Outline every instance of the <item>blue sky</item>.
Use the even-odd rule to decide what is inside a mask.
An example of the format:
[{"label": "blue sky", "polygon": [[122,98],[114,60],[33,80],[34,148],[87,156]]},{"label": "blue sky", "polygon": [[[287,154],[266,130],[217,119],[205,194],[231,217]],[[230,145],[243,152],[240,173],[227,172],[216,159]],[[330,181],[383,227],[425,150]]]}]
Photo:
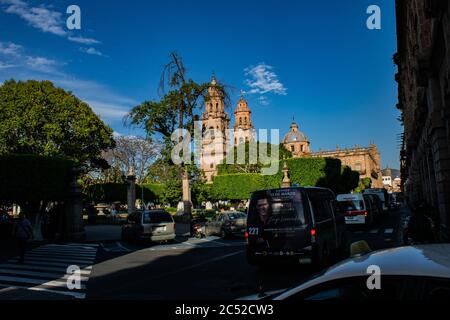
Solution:
[{"label": "blue sky", "polygon": [[[86,1],[48,1],[0,0],[0,81],[7,79],[49,79],[88,102],[97,114],[118,133],[140,135],[141,131],[123,127],[122,116],[133,106],[145,100],[158,98],[157,89],[163,65],[168,62],[168,54],[174,50],[182,56],[192,78],[198,82],[209,81],[213,69],[219,81],[236,89],[232,92],[233,106],[238,101],[240,89],[247,92],[246,97],[253,112],[253,122],[257,128],[280,128],[282,136],[286,133],[294,115],[302,130],[310,139],[313,151],[358,145],[366,146],[373,140],[381,151],[382,166],[398,167],[397,136],[402,130],[397,118],[399,114],[395,107],[397,100],[397,88],[394,78],[396,69],[391,56],[396,52],[394,0],[255,1],[251,0],[207,1],[149,1],[139,0],[117,1],[96,0]],[[81,30],[68,30],[66,26],[66,9],[73,3],[81,8]],[[366,29],[367,7],[374,4],[381,8],[381,30]]]}]

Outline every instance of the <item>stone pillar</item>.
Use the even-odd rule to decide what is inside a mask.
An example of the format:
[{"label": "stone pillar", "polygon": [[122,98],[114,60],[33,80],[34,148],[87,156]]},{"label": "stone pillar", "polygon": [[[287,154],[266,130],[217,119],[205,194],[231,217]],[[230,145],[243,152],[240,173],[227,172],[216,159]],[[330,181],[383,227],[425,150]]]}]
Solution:
[{"label": "stone pillar", "polygon": [[136,178],[134,172],[134,168],[130,167],[127,177],[127,198],[128,214],[130,214],[135,210],[136,196],[136,188],[135,184],[136,182]]},{"label": "stone pillar", "polygon": [[77,179],[79,172],[79,168],[72,168],[71,173],[71,180],[69,188],[69,193],[68,197],[65,202],[65,208],[64,213],[65,217],[63,220],[63,231],[62,238],[73,241],[85,239],[86,236],[83,224],[83,215],[82,217],[83,206],[81,198],[82,193],[79,185],[78,184]]},{"label": "stone pillar", "polygon": [[289,177],[289,169],[286,162],[285,161],[284,166],[282,172],[283,170],[283,178],[281,186],[283,188],[287,188],[291,187],[291,181]]},{"label": "stone pillar", "polygon": [[189,175],[187,169],[188,168],[183,168],[182,177],[183,205],[183,219],[187,221],[190,221],[192,217],[192,210],[191,193],[189,181]]}]

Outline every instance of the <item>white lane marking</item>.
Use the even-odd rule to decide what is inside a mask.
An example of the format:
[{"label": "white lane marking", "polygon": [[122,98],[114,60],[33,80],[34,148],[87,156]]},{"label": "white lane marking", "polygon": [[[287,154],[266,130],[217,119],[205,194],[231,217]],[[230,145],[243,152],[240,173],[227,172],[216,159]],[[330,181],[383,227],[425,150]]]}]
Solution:
[{"label": "white lane marking", "polygon": [[[63,267],[67,268],[67,267],[72,264],[65,263],[53,262],[39,261],[29,260],[25,260],[25,263],[22,265],[37,265],[50,266]],[[85,269],[92,269],[92,268],[91,264],[88,264],[84,263],[82,264],[78,264],[79,267]],[[7,261],[10,263],[18,263],[18,260],[16,259],[12,259]]]},{"label": "white lane marking", "polygon": [[394,229],[390,228],[388,229],[386,229],[384,233],[386,234],[390,234],[393,233]]},{"label": "white lane marking", "polygon": [[133,251],[124,246],[119,242],[116,242],[117,246],[121,248],[121,249],[126,251],[129,252]]},{"label": "white lane marking", "polygon": [[69,251],[88,252],[97,252],[95,251],[99,248],[87,247],[81,247],[71,246],[53,245],[46,245],[40,248],[46,248],[60,250]]},{"label": "white lane marking", "polygon": [[47,256],[51,257],[52,256],[64,256],[71,257],[90,258],[95,258],[96,256],[96,254],[89,254],[69,253],[59,252],[41,251],[33,250],[26,253],[29,254],[33,254]]},{"label": "white lane marking", "polygon": [[68,243],[65,245],[74,246],[85,246],[98,247],[99,245],[100,244],[84,243]]},{"label": "white lane marking", "polygon": [[[0,264],[0,268],[11,269],[20,269],[34,271],[44,271],[44,272],[48,271],[50,272],[65,273],[67,272],[67,268],[48,267],[39,265],[38,266],[22,264]],[[85,270],[81,269],[80,272],[81,275],[89,275],[91,272],[91,270]]]},{"label": "white lane marking", "polygon": [[379,230],[378,229],[374,229],[369,232],[372,234],[378,233]]},{"label": "white lane marking", "polygon": [[106,252],[110,252],[111,250],[110,249],[105,247],[103,243],[101,243],[101,245],[102,249],[106,251]]},{"label": "white lane marking", "polygon": [[35,291],[39,291],[53,293],[64,295],[72,296],[78,299],[84,299],[86,295],[85,293],[81,293],[68,291],[63,291],[41,288],[40,286],[32,287],[21,286],[17,285],[12,285],[14,286],[10,286],[6,289],[16,290],[14,289],[25,289]]},{"label": "white lane marking", "polygon": [[73,264],[80,263],[80,264],[85,263],[89,264],[92,263],[93,259],[82,259],[64,258],[65,257],[57,258],[45,256],[41,256],[32,254],[26,254],[25,256],[25,260],[35,261],[39,261],[60,262],[69,263]]},{"label": "white lane marking", "polygon": [[217,257],[189,266],[179,269],[178,270],[160,274],[156,277],[152,278],[155,279],[163,277],[164,277],[185,271],[196,268],[203,265],[218,261],[237,255],[245,251],[241,250],[236,252],[235,252]]},{"label": "white lane marking", "polygon": [[[40,279],[28,278],[18,277],[0,276],[0,281],[3,281],[17,283],[21,283],[36,284],[41,286],[62,287],[67,287],[67,282],[65,281],[54,280],[48,279]],[[82,289],[86,289],[85,285],[84,284],[80,284],[80,288]]]},{"label": "white lane marking", "polygon": [[[47,278],[63,279],[67,279],[70,275],[69,275],[65,273],[56,273],[40,272],[24,270],[16,270],[0,269],[0,274],[7,274],[22,275],[38,277]],[[89,278],[87,277],[80,276],[80,280],[83,281],[88,281]]]}]

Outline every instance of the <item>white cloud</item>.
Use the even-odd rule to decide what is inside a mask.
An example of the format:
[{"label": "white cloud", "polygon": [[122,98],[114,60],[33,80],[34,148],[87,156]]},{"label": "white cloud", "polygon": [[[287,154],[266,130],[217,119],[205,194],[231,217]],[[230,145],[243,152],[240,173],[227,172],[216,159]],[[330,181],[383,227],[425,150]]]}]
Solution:
[{"label": "white cloud", "polygon": [[92,108],[94,112],[104,119],[113,120],[121,120],[129,112],[129,108],[125,106],[107,102],[102,101],[98,101],[86,100],[85,102]]},{"label": "white cloud", "polygon": [[100,44],[101,42],[95,39],[89,38],[85,38],[80,36],[78,37],[69,36],[68,39],[73,42],[89,45],[96,44]]},{"label": "white cloud", "polygon": [[21,0],[0,0],[0,4],[4,12],[17,15],[28,23],[29,25],[46,33],[50,33],[58,36],[65,37],[70,41],[87,45],[100,44],[101,42],[96,39],[70,35],[64,28],[65,24],[62,13],[57,11],[52,10],[44,5],[37,6],[31,6],[27,3]]},{"label": "white cloud", "polygon": [[80,51],[91,55],[103,56],[106,57],[103,53],[96,49],[92,47],[88,47],[90,48],[80,48]]},{"label": "white cloud", "polygon": [[18,15],[30,25],[42,31],[47,33],[51,33],[60,36],[66,36],[67,32],[62,28],[63,24],[62,13],[48,9],[43,6],[35,7],[31,7],[25,2],[21,0],[0,0],[0,4],[4,4],[3,10],[7,13]]},{"label": "white cloud", "polygon": [[273,71],[273,67],[264,63],[259,63],[258,65],[249,67],[244,69],[245,75],[251,78],[245,80],[245,84],[252,88],[247,93],[253,94],[257,94],[274,93],[280,95],[287,95],[287,90],[284,86],[279,80],[277,74]]},{"label": "white cloud", "polygon": [[59,65],[57,61],[43,57],[26,56],[26,65],[30,68],[36,71],[57,75],[61,74],[61,72],[57,70],[57,66]]},{"label": "white cloud", "polygon": [[4,69],[16,67],[14,65],[8,64],[0,61],[0,69]]},{"label": "white cloud", "polygon": [[22,46],[18,45],[14,43],[9,42],[5,43],[6,42],[0,42],[0,54],[8,55],[13,56],[19,56],[22,49]]},{"label": "white cloud", "polygon": [[261,95],[258,99],[259,104],[263,106],[268,106],[269,104],[269,100],[266,98],[268,97],[262,96]]}]

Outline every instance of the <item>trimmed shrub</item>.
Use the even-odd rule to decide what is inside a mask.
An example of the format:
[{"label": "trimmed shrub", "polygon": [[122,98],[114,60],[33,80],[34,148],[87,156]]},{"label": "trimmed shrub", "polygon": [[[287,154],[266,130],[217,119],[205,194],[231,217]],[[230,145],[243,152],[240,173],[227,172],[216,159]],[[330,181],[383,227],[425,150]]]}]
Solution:
[{"label": "trimmed shrub", "polygon": [[332,189],[336,193],[344,193],[348,192],[356,187],[358,182],[356,178],[359,174],[346,167],[342,167],[340,159],[328,158],[296,158],[286,160],[278,163],[279,169],[277,174],[269,176],[264,176],[258,173],[254,174],[234,174],[220,175],[215,177],[211,192],[211,198],[215,200],[235,200],[248,199],[252,192],[263,189],[280,188],[283,176],[282,169],[286,161],[289,168],[291,185],[324,187]]},{"label": "trimmed shrub", "polygon": [[[124,203],[127,202],[127,185],[118,183],[108,183],[104,184],[96,184],[91,186],[87,188],[85,196],[86,200],[90,202],[92,201],[97,202],[107,202],[107,203],[119,201]],[[144,199],[146,202],[151,201],[159,203],[161,198],[164,191],[165,186],[161,184],[144,184],[142,185],[136,185],[136,198],[140,200],[142,193],[142,189],[144,194]]]},{"label": "trimmed shrub", "polygon": [[71,171],[74,165],[73,161],[62,158],[33,155],[5,155],[0,157],[0,201],[21,203],[26,202],[53,201],[64,200],[67,196],[70,187]]}]

